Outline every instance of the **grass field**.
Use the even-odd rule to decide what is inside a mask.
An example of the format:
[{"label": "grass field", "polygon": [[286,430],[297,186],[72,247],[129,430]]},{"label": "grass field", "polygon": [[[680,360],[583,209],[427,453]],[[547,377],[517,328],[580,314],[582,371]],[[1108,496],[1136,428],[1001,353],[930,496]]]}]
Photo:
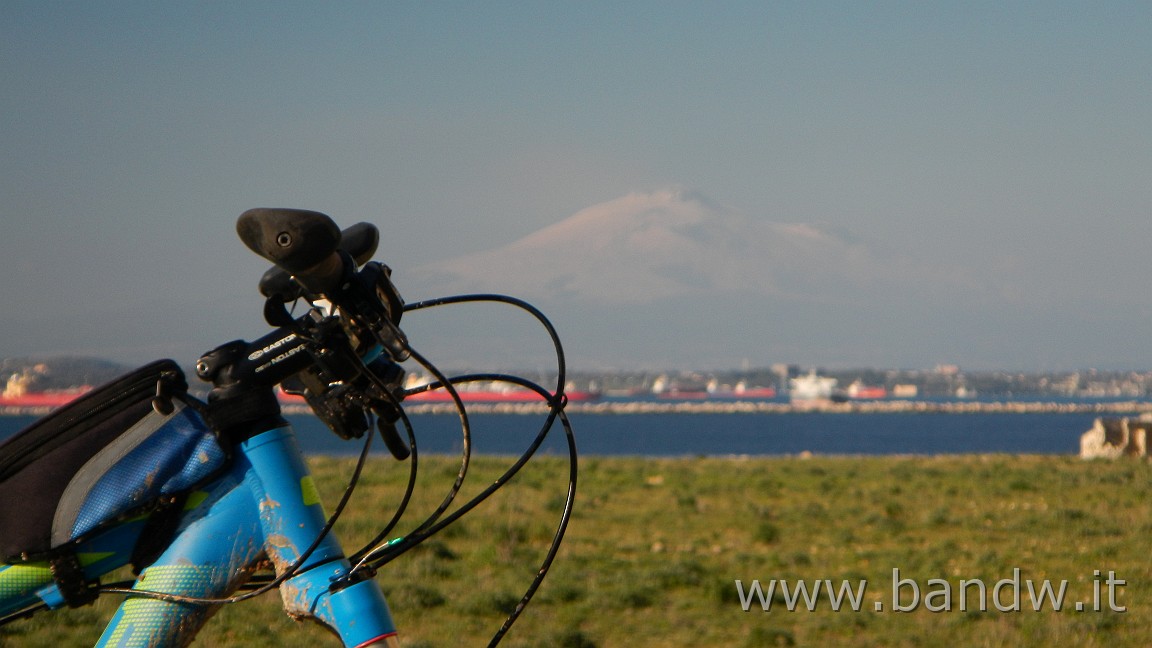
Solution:
[{"label": "grass field", "polygon": [[[1150,566],[1148,498],[1152,467],[1138,461],[1085,462],[1073,457],[1003,456],[686,459],[582,458],[575,514],[559,559],[535,599],[504,641],[509,646],[1082,646],[1152,646],[1152,570]],[[533,461],[509,487],[445,532],[386,567],[379,576],[407,646],[485,645],[532,578],[559,519],[568,474],[566,458],[546,457]],[[220,611],[197,642],[198,646],[337,645],[325,632],[286,619],[274,594]],[[16,646],[90,646],[117,601],[112,599],[88,608],[44,615],[0,630],[0,644]],[[350,549],[369,539],[394,507],[407,467],[384,459],[372,462],[338,531]],[[856,612],[845,598],[836,612],[823,589],[813,612],[801,601],[792,612],[779,586],[762,600],[750,590],[755,579],[766,593],[770,582],[829,581],[838,592],[843,581],[861,595]],[[455,475],[458,458],[424,456],[411,524],[438,504]],[[351,461],[319,458],[312,461],[320,489],[334,503],[351,469]],[[489,484],[508,462],[504,458],[478,457],[462,498]],[[1067,581],[1063,610],[1053,611],[1050,599],[1036,612],[1027,584],[1038,591],[1046,578],[1054,588]],[[907,582],[894,588],[893,569]]]}]

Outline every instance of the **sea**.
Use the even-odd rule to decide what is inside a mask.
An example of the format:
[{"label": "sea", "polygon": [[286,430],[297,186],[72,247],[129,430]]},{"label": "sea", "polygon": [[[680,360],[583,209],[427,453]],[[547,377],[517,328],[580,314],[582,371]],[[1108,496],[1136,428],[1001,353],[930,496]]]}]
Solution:
[{"label": "sea", "polygon": [[[580,455],[660,457],[708,456],[784,456],[808,453],[823,455],[940,455],[1000,453],[1019,454],[1077,455],[1080,436],[1091,427],[1098,414],[1079,412],[1008,413],[874,412],[670,413],[574,413],[570,415],[572,439]],[[469,416],[469,446],[478,454],[519,455],[543,433],[542,454],[568,454],[568,436],[559,421],[545,430],[545,415],[533,413],[475,413]],[[453,414],[414,414],[409,420],[420,453],[458,453],[465,443],[461,418]],[[341,440],[312,415],[300,414],[288,416],[307,455],[355,455],[362,450],[361,440]],[[19,431],[37,419],[30,416],[0,416],[0,442]],[[377,437],[371,450],[374,455],[388,452]]]}]

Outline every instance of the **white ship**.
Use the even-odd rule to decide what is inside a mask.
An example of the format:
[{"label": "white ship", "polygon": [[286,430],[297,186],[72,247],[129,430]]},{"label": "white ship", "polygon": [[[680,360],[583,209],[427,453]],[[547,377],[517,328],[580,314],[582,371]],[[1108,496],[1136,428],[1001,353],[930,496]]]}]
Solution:
[{"label": "white ship", "polygon": [[789,382],[789,396],[792,401],[832,400],[836,395],[837,379],[818,375],[812,370],[808,375],[792,378]]}]

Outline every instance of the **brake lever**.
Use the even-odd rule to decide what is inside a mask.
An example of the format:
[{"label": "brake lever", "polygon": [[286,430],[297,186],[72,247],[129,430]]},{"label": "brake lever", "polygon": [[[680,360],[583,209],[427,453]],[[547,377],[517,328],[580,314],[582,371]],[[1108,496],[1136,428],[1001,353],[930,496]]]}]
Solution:
[{"label": "brake lever", "polygon": [[377,427],[385,444],[394,458],[401,461],[407,459],[411,454],[411,449],[398,432],[396,424],[400,417],[400,410],[390,403],[383,403],[374,408],[373,411],[377,418]]},{"label": "brake lever", "polygon": [[387,391],[387,395],[380,394],[372,399],[372,410],[377,419],[377,427],[392,456],[398,460],[406,460],[411,454],[411,450],[395,426],[401,415],[399,404],[405,391],[399,387],[405,371],[398,364],[378,357],[365,367],[372,376],[373,387]]}]

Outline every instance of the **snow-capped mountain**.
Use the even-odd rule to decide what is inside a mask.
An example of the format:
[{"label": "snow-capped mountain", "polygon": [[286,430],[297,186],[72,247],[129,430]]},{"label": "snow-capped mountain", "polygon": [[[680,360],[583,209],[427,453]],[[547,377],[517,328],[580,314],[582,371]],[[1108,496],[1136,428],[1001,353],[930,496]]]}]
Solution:
[{"label": "snow-capped mountain", "polygon": [[[658,358],[670,365],[734,366],[739,362],[797,360],[858,365],[894,363],[918,353],[933,352],[946,358],[980,330],[967,305],[983,288],[960,273],[903,252],[893,253],[815,225],[777,222],[753,217],[688,192],[667,190],[631,194],[587,208],[564,220],[501,247],[411,269],[402,280],[405,297],[418,298],[464,293],[504,293],[527,299],[541,307],[561,326],[566,344],[581,362],[602,366],[633,365]],[[473,320],[458,332],[459,344],[441,355],[465,357],[480,345],[496,355],[516,356],[524,336],[499,325]]]},{"label": "snow-capped mountain", "polygon": [[757,220],[693,194],[672,190],[648,193],[635,193],[584,209],[566,219],[499,248],[471,254],[421,268],[414,272],[442,291],[498,290],[532,298],[562,298],[614,303],[642,303],[660,299],[707,294],[734,294],[820,299],[830,294],[855,290],[874,283],[900,279],[907,271],[907,261],[879,258],[865,245],[815,226]]}]

